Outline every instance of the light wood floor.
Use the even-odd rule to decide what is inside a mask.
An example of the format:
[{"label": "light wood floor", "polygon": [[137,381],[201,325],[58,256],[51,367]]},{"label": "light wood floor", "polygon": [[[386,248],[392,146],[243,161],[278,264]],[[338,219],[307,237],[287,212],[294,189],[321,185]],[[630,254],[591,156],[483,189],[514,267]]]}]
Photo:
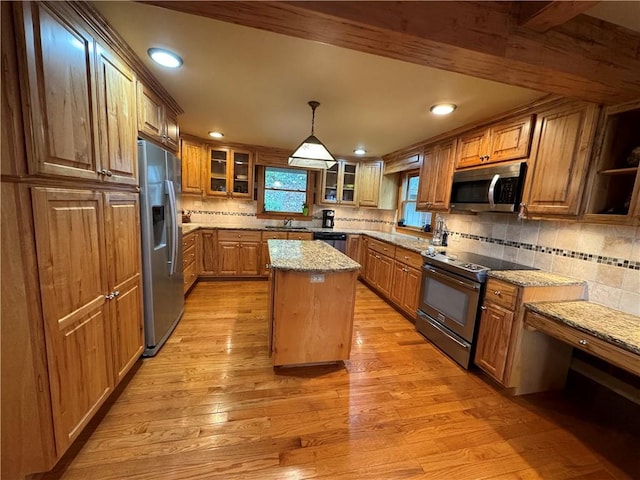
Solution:
[{"label": "light wood floor", "polygon": [[414,331],[414,326],[363,285],[358,284],[352,358],[344,365],[273,370],[267,351],[266,282],[200,282],[188,298],[183,319],[157,358],[145,359],[107,411],[46,479],[82,480],[131,479],[159,480],[200,479],[497,479],[640,478],[638,437],[598,421],[561,394],[529,396],[515,399],[501,395],[482,375],[462,370]]}]

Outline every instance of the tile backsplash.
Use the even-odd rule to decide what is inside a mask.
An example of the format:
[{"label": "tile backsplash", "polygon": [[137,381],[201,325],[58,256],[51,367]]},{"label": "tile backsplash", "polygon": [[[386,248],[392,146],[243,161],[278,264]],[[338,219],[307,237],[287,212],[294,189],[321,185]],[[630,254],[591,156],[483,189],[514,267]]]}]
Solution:
[{"label": "tile backsplash", "polygon": [[450,233],[450,247],[455,250],[468,251],[499,258],[588,281],[589,300],[636,315],[640,315],[640,227],[546,221],[519,220],[516,215],[487,214],[471,215],[443,215]]}]

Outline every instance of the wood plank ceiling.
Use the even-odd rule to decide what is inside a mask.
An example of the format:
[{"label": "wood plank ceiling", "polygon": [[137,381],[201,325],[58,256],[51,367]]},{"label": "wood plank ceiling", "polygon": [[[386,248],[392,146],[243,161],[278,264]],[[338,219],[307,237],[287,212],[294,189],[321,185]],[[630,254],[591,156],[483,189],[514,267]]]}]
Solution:
[{"label": "wood plank ceiling", "polygon": [[594,2],[469,2],[447,1],[414,2],[338,1],[278,2],[224,2],[146,1],[144,3],[337,46],[550,93],[605,104],[613,104],[640,98],[640,33],[585,15],[579,15]]}]

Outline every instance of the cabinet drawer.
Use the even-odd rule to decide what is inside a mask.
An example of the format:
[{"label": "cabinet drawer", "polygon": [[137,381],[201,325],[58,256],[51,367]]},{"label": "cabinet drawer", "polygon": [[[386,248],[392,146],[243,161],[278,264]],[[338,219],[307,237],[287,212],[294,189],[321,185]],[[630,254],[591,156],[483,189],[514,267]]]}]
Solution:
[{"label": "cabinet drawer", "polygon": [[183,270],[187,268],[190,264],[195,263],[196,255],[196,248],[194,244],[193,246],[189,248],[184,250],[183,255]]},{"label": "cabinet drawer", "polygon": [[188,234],[183,236],[183,251],[187,250],[187,249],[192,247],[195,246],[196,240],[196,234],[194,233],[190,233]]},{"label": "cabinet drawer", "polygon": [[183,272],[184,280],[184,292],[186,292],[196,280],[197,273],[196,272],[196,264],[197,263],[193,262],[186,267],[185,267]]},{"label": "cabinet drawer", "polygon": [[244,242],[242,241],[259,242],[261,239],[261,231],[241,230],[220,230],[218,233],[218,240],[222,242],[237,241]]},{"label": "cabinet drawer", "polygon": [[509,309],[515,310],[516,306],[518,287],[514,285],[490,278],[487,283],[485,295],[485,299]]},{"label": "cabinet drawer", "polygon": [[420,254],[406,249],[404,248],[398,247],[396,248],[395,259],[398,261],[415,268],[419,270],[422,266],[424,262]]},{"label": "cabinet drawer", "polygon": [[396,247],[384,242],[380,241],[370,238],[369,240],[368,247],[373,250],[384,255],[389,256],[393,258],[395,255]]},{"label": "cabinet drawer", "polygon": [[276,231],[272,232],[263,232],[261,233],[261,237],[262,241],[266,241],[270,239],[287,239],[288,233],[285,231]]},{"label": "cabinet drawer", "polygon": [[313,240],[313,233],[307,232],[289,232],[287,238],[287,239],[292,240]]}]

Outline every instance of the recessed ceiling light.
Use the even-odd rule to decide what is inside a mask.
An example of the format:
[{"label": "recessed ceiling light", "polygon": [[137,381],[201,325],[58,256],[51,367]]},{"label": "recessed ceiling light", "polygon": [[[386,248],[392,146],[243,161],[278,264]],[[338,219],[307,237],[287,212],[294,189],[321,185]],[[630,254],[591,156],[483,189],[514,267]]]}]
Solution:
[{"label": "recessed ceiling light", "polygon": [[433,114],[440,115],[446,115],[451,113],[456,109],[456,105],[454,104],[436,104],[431,107],[430,110]]},{"label": "recessed ceiling light", "polygon": [[168,50],[159,48],[150,48],[147,52],[150,57],[158,64],[165,67],[170,68],[178,68],[183,64],[183,60],[176,54]]},{"label": "recessed ceiling light", "polygon": [[211,131],[208,133],[210,137],[217,138],[219,139],[224,137],[224,134],[221,132],[213,131]]},{"label": "recessed ceiling light", "polygon": [[353,150],[353,153],[357,155],[364,155],[368,152],[363,148],[357,148]]}]

